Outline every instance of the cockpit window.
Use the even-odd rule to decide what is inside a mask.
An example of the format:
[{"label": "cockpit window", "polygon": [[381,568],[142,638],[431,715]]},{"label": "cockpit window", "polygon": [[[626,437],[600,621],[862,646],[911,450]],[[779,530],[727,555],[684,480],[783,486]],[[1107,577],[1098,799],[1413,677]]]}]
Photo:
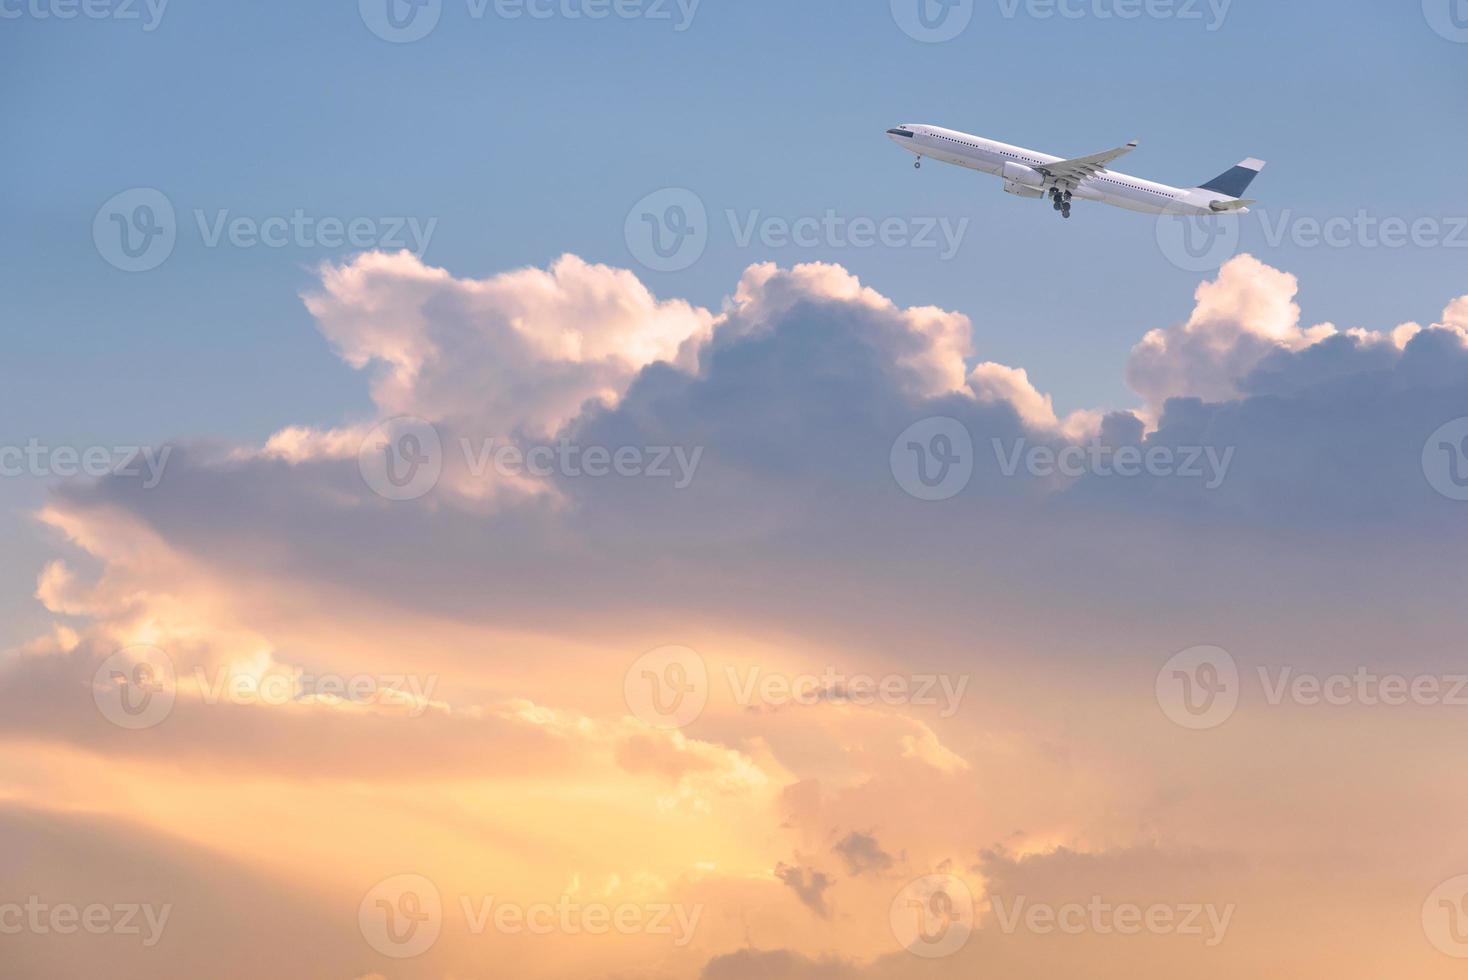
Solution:
[{"label": "cockpit window", "polygon": [[888,134],[908,138],[912,138],[916,135],[910,130],[902,128],[894,128],[887,131]]}]

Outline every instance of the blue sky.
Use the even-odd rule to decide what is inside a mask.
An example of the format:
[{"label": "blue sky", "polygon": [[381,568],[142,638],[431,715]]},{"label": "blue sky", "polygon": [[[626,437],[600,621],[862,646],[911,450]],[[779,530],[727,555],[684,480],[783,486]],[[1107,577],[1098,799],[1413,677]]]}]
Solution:
[{"label": "blue sky", "polygon": [[[39,18],[37,0],[0,24],[7,181],[0,188],[8,234],[0,238],[6,358],[0,359],[0,441],[126,445],[192,436],[258,441],[288,423],[327,425],[370,409],[364,379],[333,355],[298,299],[318,263],[348,248],[207,246],[193,214],[437,219],[424,259],[464,277],[547,263],[563,252],[637,270],[655,292],[715,307],[751,262],[837,261],[901,304],[930,303],[972,316],[980,357],[1024,366],[1061,409],[1135,405],[1122,377],[1128,352],[1144,331],[1182,319],[1201,275],[1169,264],[1147,217],[1087,206],[1064,224],[1039,203],[1003,196],[995,181],[936,165],[917,172],[881,132],[896,122],[932,122],[1070,156],[1142,139],[1122,170],[1181,185],[1199,184],[1248,155],[1271,164],[1254,188],[1269,216],[1438,218],[1468,215],[1458,162],[1468,157],[1468,46],[1436,34],[1418,3],[1233,1],[1220,25],[1204,3],[1197,18],[1106,19],[1107,0],[1071,5],[1084,16],[1043,18],[979,0],[969,28],[948,43],[922,44],[900,30],[886,2],[703,2],[685,31],[673,20],[472,17],[464,0],[446,0],[436,30],[417,43],[390,44],[369,32],[354,2],[170,3],[153,31],[138,20]],[[1247,222],[1242,247],[1301,278],[1305,319],[1383,329],[1410,318],[1429,323],[1464,287],[1465,249],[1272,246]],[[739,246],[725,210],[750,218],[942,216],[970,222],[958,254],[945,262],[933,249]],[[675,185],[695,190],[711,214],[711,244],[692,268],[663,274],[639,268],[623,236],[628,209],[647,193]],[[178,211],[178,246],[158,269],[128,274],[105,263],[92,243],[91,223],[103,201],[132,187],[159,188]],[[44,499],[41,481],[21,477],[0,485],[6,533],[20,539],[0,594],[27,596],[45,550],[19,514]]]},{"label": "blue sky", "polygon": [[[1468,508],[1468,0],[806,0],[220,0],[1,0],[0,245],[0,878],[27,897],[22,934],[4,936],[5,979],[113,975],[169,980],[427,980],[502,975],[524,980],[892,980],[1027,976],[1461,980],[1468,944],[1468,789],[1462,771],[1464,508]],[[1069,156],[1141,141],[1121,170],[1196,186],[1251,156],[1268,160],[1236,250],[1187,263],[1156,218],[1078,200],[1071,221],[983,175],[913,160],[884,133],[898,122],[933,123]],[[135,445],[154,449],[154,471],[58,481],[67,448],[107,467]],[[178,910],[147,939],[92,920],[138,908]],[[917,4],[959,4],[942,43],[923,43]],[[645,231],[687,229],[665,262]],[[50,466],[6,475],[32,445]],[[947,255],[928,222],[957,233]],[[881,224],[885,245],[853,247]],[[776,242],[806,222],[814,239]]]}]

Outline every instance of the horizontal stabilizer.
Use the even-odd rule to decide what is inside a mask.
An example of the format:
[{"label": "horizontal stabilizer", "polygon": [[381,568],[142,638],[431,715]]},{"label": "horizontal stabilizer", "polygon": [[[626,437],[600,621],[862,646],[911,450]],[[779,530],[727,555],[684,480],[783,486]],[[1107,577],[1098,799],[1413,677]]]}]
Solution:
[{"label": "horizontal stabilizer", "polygon": [[1255,200],[1241,199],[1236,200],[1222,201],[1214,201],[1210,203],[1211,210],[1218,213],[1242,209],[1257,203]]}]

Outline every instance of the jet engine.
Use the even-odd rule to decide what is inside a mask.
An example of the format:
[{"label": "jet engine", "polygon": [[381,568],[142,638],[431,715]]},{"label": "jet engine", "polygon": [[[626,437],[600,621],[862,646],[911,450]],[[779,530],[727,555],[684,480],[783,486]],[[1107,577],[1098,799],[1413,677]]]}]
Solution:
[{"label": "jet engine", "polygon": [[1011,180],[1006,179],[1003,185],[1003,189],[1007,193],[1027,198],[1039,198],[1043,196],[1043,191],[1038,188],[1026,186],[1015,182]]},{"label": "jet engine", "polygon": [[1003,165],[1001,173],[1007,184],[1011,183],[1031,188],[1043,188],[1045,180],[1042,174],[1030,167],[1007,160]]}]

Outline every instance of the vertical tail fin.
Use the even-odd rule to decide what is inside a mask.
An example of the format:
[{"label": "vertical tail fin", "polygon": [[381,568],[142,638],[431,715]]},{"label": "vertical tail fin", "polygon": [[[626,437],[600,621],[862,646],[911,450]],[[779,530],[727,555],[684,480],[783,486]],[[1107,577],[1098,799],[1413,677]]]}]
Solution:
[{"label": "vertical tail fin", "polygon": [[1265,161],[1251,158],[1241,162],[1229,170],[1203,185],[1198,189],[1219,193],[1235,198],[1241,198],[1257,175],[1265,168]]}]

